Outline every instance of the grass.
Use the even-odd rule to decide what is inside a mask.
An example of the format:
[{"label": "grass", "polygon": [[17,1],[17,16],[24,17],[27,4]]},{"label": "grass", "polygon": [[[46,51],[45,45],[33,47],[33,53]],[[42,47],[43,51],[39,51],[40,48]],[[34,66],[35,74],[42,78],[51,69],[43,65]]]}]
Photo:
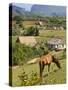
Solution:
[{"label": "grass", "polygon": [[64,30],[41,30],[40,32],[40,36],[51,37],[65,37],[66,35],[66,31]]},{"label": "grass", "polygon": [[[62,69],[61,67],[60,71],[54,63],[51,64],[50,72],[48,72],[48,67],[46,66],[43,73],[43,80],[42,84],[44,85],[51,84],[62,84],[66,83],[66,60],[64,59],[60,61]],[[20,86],[21,82],[18,76],[21,75],[22,71],[23,68],[28,75],[29,76],[32,70],[33,71],[38,73],[38,77],[39,75],[39,67],[38,63],[36,64],[28,65],[24,64],[26,65],[20,66],[12,67],[12,82],[13,86]],[[36,84],[39,85],[39,83]]]}]

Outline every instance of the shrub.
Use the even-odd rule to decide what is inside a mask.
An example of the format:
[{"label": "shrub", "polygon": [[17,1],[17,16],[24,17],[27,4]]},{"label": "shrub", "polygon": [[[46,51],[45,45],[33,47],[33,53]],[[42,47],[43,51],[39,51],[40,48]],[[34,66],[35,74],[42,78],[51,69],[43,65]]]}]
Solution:
[{"label": "shrub", "polygon": [[38,36],[39,35],[39,31],[37,27],[32,27],[34,26],[30,27],[24,31],[23,35],[26,36],[26,35],[29,36]]},{"label": "shrub", "polygon": [[[12,65],[19,65],[21,62],[23,62],[23,58],[26,59],[24,58],[24,53],[23,53],[22,49],[21,50],[22,46],[20,44],[17,43],[17,44],[15,44],[15,46],[12,48]],[[22,58],[23,57],[23,58]]]},{"label": "shrub", "polygon": [[63,52],[62,57],[63,59],[66,58],[66,49],[64,49]]},{"label": "shrub", "polygon": [[39,81],[39,80],[37,72],[32,71],[29,77],[27,73],[26,75],[26,73],[23,68],[23,71],[19,77],[19,78],[21,81],[21,86],[25,86],[34,85],[38,83]]},{"label": "shrub", "polygon": [[13,20],[18,21],[22,21],[23,20],[21,16],[15,16],[14,15]]},{"label": "shrub", "polygon": [[25,63],[23,62],[26,62],[31,59],[42,55],[43,55],[45,51],[46,54],[48,50],[46,46],[44,45],[46,44],[40,43],[42,44],[37,44],[37,45],[30,47],[32,46],[26,46],[28,45],[21,44],[17,42],[16,42],[14,46],[13,44],[12,51],[12,65],[20,65]]},{"label": "shrub", "polygon": [[12,47],[12,65],[18,65],[22,63],[26,62],[26,61],[31,59],[38,55],[38,52],[36,48],[34,47],[27,46],[23,44],[17,43]]},{"label": "shrub", "polygon": [[21,86],[24,86],[25,84],[25,86],[29,84],[27,84],[28,82],[28,76],[25,72],[23,68],[23,71],[21,75],[20,74],[19,78],[21,81]]}]

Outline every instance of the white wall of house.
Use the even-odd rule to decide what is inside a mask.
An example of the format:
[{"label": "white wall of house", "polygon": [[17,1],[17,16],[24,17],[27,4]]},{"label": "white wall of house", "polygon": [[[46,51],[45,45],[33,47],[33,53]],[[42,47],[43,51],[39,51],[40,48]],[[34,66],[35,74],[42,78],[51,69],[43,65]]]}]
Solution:
[{"label": "white wall of house", "polygon": [[55,48],[58,49],[65,49],[66,47],[65,43],[64,45],[62,44],[58,45],[55,45]]},{"label": "white wall of house", "polygon": [[60,44],[58,45],[48,45],[49,49],[65,49],[66,47],[66,45],[64,44]]}]

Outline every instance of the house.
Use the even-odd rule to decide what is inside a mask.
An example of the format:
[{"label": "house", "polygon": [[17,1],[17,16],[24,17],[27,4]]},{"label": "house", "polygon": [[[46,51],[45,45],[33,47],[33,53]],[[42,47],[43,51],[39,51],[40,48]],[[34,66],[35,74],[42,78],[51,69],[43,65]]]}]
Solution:
[{"label": "house", "polygon": [[43,22],[41,21],[39,21],[34,24],[36,25],[43,26]]},{"label": "house", "polygon": [[49,49],[54,50],[61,50],[66,49],[66,47],[65,40],[64,40],[60,38],[52,38],[48,40],[47,43]]},{"label": "house", "polygon": [[16,41],[17,42],[21,43],[22,44],[33,46],[36,44],[37,44],[35,37],[31,36],[27,36],[23,37],[24,36],[19,36]]},{"label": "house", "polygon": [[60,25],[60,30],[64,30],[65,29],[61,26]]}]

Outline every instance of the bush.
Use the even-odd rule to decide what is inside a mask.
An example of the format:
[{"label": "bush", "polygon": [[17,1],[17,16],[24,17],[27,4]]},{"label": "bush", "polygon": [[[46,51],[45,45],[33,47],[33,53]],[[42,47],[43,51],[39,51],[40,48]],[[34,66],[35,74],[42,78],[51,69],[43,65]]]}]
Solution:
[{"label": "bush", "polygon": [[18,29],[12,29],[12,31],[10,31],[10,35],[14,36],[19,35],[21,35],[21,30],[17,28]]},{"label": "bush", "polygon": [[41,55],[47,54],[49,51],[48,47],[47,46],[44,42],[42,42],[36,46],[38,54]]},{"label": "bush", "polygon": [[66,49],[65,50],[64,48],[62,57],[63,59],[66,58]]},{"label": "bush", "polygon": [[[24,53],[23,53],[21,48],[23,47],[20,44],[17,43],[17,44],[15,44],[15,46],[12,48],[12,65],[19,65],[21,62],[23,62],[23,58],[26,59],[24,58]],[[23,57],[23,58],[22,58]]]},{"label": "bush", "polygon": [[12,19],[15,21],[22,21],[23,20],[21,16],[14,16]]},{"label": "bush", "polygon": [[44,51],[46,54],[48,50],[46,46],[44,45],[46,44],[40,43],[42,44],[37,44],[37,45],[30,47],[32,46],[26,46],[28,45],[21,44],[17,42],[16,42],[14,46],[13,44],[12,51],[12,65],[20,65],[25,63],[23,62],[27,62],[27,61],[32,59],[33,58],[40,56],[44,54]]},{"label": "bush", "polygon": [[24,86],[28,85],[28,76],[25,72],[23,68],[23,71],[21,75],[20,74],[19,78],[21,81],[21,86],[23,86],[26,85]]},{"label": "bush", "polygon": [[19,43],[16,43],[12,48],[12,65],[18,65],[27,61],[28,60],[29,60],[37,56],[38,54],[38,52],[36,48],[34,47],[27,46],[23,44],[23,45]]},{"label": "bush", "polygon": [[26,36],[38,36],[39,35],[39,31],[37,27],[32,27],[34,26],[30,27],[24,31],[23,35]]},{"label": "bush", "polygon": [[29,77],[27,73],[26,75],[26,73],[23,68],[23,71],[19,77],[19,78],[21,81],[21,86],[28,86],[37,84],[39,81],[39,80],[37,72],[32,71]]}]

